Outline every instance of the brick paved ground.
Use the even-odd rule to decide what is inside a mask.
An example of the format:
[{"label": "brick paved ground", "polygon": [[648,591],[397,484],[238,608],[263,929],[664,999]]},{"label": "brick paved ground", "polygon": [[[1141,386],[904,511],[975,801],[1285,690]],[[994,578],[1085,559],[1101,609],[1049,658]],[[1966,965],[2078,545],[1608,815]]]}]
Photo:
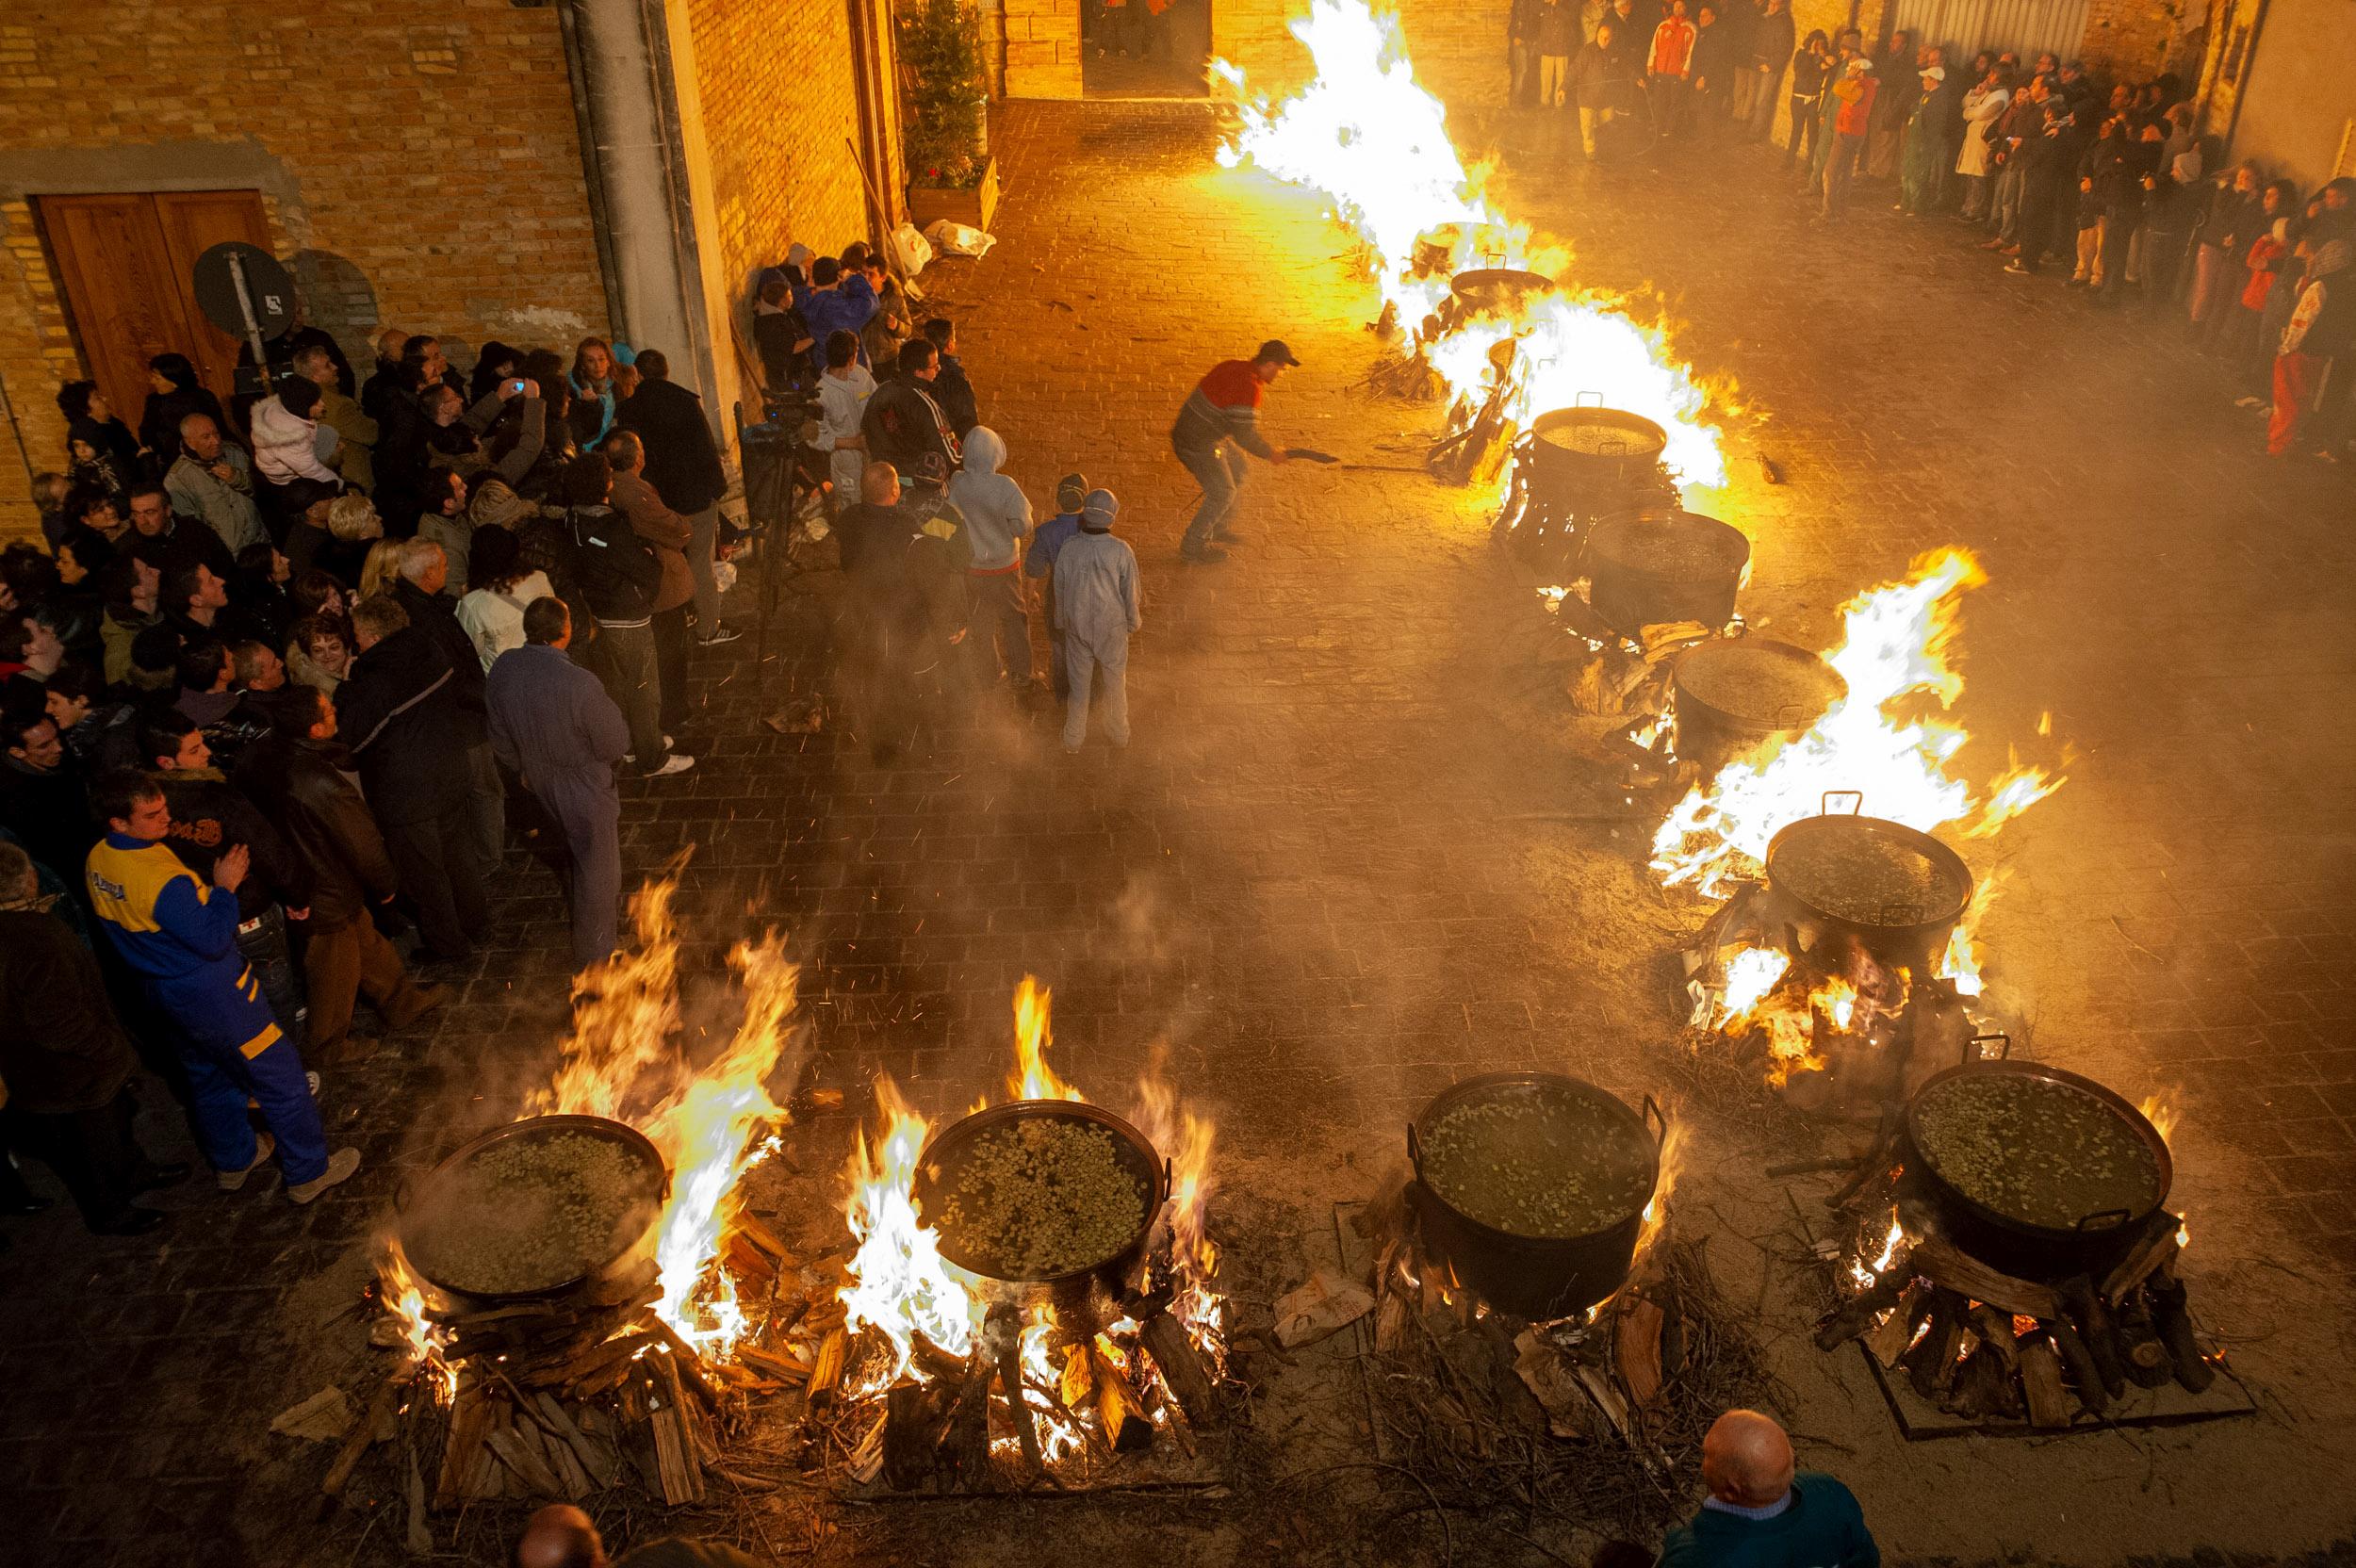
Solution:
[{"label": "brick paved ground", "polygon": [[[1216,572],[1181,571],[1170,553],[1191,489],[1158,438],[1202,364],[1281,332],[1309,362],[1278,388],[1268,421],[1301,444],[1397,463],[1432,426],[1431,410],[1366,400],[1366,303],[1313,198],[1213,168],[1208,114],[1177,105],[1021,107],[998,127],[1007,188],[996,253],[926,280],[961,318],[964,355],[1034,497],[1073,466],[1120,491],[1147,571],[1147,629],[1134,648],[1135,747],[1065,760],[1043,721],[1001,705],[929,757],[875,768],[840,710],[817,736],[778,736],[758,723],[813,689],[826,580],[791,610],[794,646],[761,672],[744,643],[698,686],[718,748],[692,776],[634,792],[624,846],[641,871],[695,843],[681,904],[699,978],[743,931],[781,923],[809,964],[807,1082],[850,1090],[847,1110],[803,1119],[755,1200],[797,1238],[834,1234],[832,1183],[869,1073],[888,1068],[931,1110],[959,1107],[1004,1072],[1009,992],[1025,971],[1054,985],[1059,1066],[1114,1102],[1159,1041],[1234,1154],[1219,1212],[1247,1313],[1299,1277],[1336,1199],[1365,1196],[1420,1098],[1466,1070],[1563,1065],[1628,1093],[1665,1086],[1663,956],[1695,914],[1651,892],[1639,861],[1651,826],[1567,747],[1529,597],[1499,570],[1468,501],[1411,476],[1255,471],[1237,559]],[[1870,1386],[1795,1342],[1813,1298],[1779,1253],[1794,1212],[1756,1176],[1790,1130],[1695,1114],[1678,1203],[1773,1338],[1808,1457],[1851,1478],[1895,1559],[2105,1563],[2220,1548],[2264,1560],[2348,1536],[2350,1389],[2339,1270],[2350,1261],[2356,1077],[2346,701],[2353,670],[2345,479],[2268,464],[2203,367],[2044,284],[2002,277],[1941,224],[1907,225],[1865,203],[1843,229],[1814,229],[1758,169],[1600,177],[1537,146],[1508,158],[1508,200],[1575,240],[1594,282],[1672,284],[1684,352],[1741,384],[1762,420],[1734,429],[1736,485],[1707,502],[1759,540],[1751,614],[1801,642],[1823,639],[1840,600],[1934,544],[1972,544],[1995,580],[1970,603],[1962,662],[1984,763],[2047,708],[2078,752],[2070,784],[2001,841],[2014,879],[1989,930],[2003,1000],[2045,1055],[2138,1093],[2174,1086],[2188,1105],[2177,1146],[2198,1298],[2268,1399],[2268,1420],[2063,1444],[1899,1444]],[[311,1209],[189,1190],[168,1242],[91,1242],[57,1215],[14,1226],[0,1316],[2,1560],[90,1563],[395,1561],[396,1522],[317,1516],[321,1451],[266,1435],[270,1413],[366,1363],[347,1304],[401,1178],[514,1106],[563,1018],[559,901],[519,860],[497,939],[452,1017],[330,1084],[329,1112],[371,1156],[352,1188]],[[776,1500],[715,1511],[700,1526],[822,1560],[1012,1561],[1159,1542],[1158,1560],[1437,1561],[1436,1541],[1344,1518],[1344,1544],[1311,1547],[1273,1478],[1350,1451],[1347,1417],[1270,1421],[1231,1498],[837,1512]],[[500,1520],[463,1525],[460,1557],[496,1561]],[[1752,450],[1771,452],[1792,482],[1757,484]],[[1503,1560],[1497,1537],[1470,1537],[1457,1560]],[[1293,1388],[1296,1411],[1349,1404]]]}]

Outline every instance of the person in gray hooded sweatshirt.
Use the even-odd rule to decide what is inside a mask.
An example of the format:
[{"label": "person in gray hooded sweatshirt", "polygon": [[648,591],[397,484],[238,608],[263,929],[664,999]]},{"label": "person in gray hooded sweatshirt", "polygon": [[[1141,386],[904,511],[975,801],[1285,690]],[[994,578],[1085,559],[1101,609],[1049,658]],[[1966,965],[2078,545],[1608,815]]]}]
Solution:
[{"label": "person in gray hooded sweatshirt", "polygon": [[974,426],[964,437],[962,467],[948,482],[947,498],[964,516],[973,556],[968,574],[970,646],[976,682],[987,685],[1010,675],[1021,689],[1032,684],[1032,660],[1022,568],[1022,552],[1034,526],[1030,505],[1017,483],[998,471],[1006,455],[1004,440],[987,426]]},{"label": "person in gray hooded sweatshirt", "polygon": [[1113,492],[1099,488],[1088,493],[1082,507],[1080,530],[1057,553],[1054,569],[1056,630],[1061,642],[1070,688],[1062,743],[1067,753],[1077,752],[1085,742],[1092,687],[1102,682],[1105,734],[1116,747],[1127,746],[1131,734],[1125,683],[1128,639],[1141,625],[1137,565],[1132,547],[1110,532],[1121,505]]}]

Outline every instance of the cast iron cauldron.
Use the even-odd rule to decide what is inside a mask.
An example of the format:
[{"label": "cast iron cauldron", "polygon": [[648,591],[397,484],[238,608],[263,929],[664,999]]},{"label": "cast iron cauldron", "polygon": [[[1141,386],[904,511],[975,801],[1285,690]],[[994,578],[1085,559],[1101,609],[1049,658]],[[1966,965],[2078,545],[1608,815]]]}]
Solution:
[{"label": "cast iron cauldron", "polygon": [[1594,404],[1542,412],[1531,420],[1520,445],[1519,459],[1530,466],[1530,488],[1552,503],[1590,514],[1603,510],[1656,482],[1668,437],[1662,426],[1641,416]]},{"label": "cast iron cauldron", "polygon": [[[1612,1295],[1627,1281],[1646,1207],[1658,1184],[1665,1119],[1649,1094],[1641,1114],[1614,1096],[1582,1080],[1560,1074],[1507,1071],[1462,1079],[1433,1098],[1407,1129],[1408,1152],[1417,1179],[1415,1187],[1425,1240],[1454,1267],[1458,1280],[1497,1310],[1539,1322],[1577,1314]],[[1607,1106],[1634,1132],[1649,1152],[1644,1198],[1628,1213],[1601,1230],[1576,1238],[1526,1237],[1497,1229],[1457,1209],[1423,1181],[1423,1142],[1448,1114],[1469,1103],[1552,1094],[1572,1096]]]},{"label": "cast iron cauldron", "polygon": [[1452,331],[1470,320],[1485,316],[1516,314],[1529,298],[1555,290],[1556,283],[1543,274],[1516,269],[1482,268],[1456,272],[1450,279],[1450,295],[1438,310],[1443,328]]},{"label": "cast iron cauldron", "polygon": [[[2001,1043],[1997,1056],[1986,1056],[1978,1038],[1967,1045],[1964,1062],[1929,1077],[1907,1102],[1902,1149],[1905,1190],[1929,1206],[1946,1238],[1972,1257],[2015,1277],[2049,1282],[2086,1272],[2099,1279],[2123,1258],[2165,1202],[2172,1184],[2172,1158],[2165,1138],[2139,1109],[2099,1082],[2042,1063],[2009,1060],[2009,1037],[1986,1037]],[[2072,1228],[2058,1228],[2028,1222],[1982,1204],[1950,1183],[1924,1153],[1919,1136],[1919,1118],[1927,1099],[1939,1086],[1965,1077],[2023,1076],[2064,1086],[2091,1097],[2127,1126],[2154,1159],[2157,1176],[2148,1202],[2083,1217]]]},{"label": "cast iron cauldron", "polygon": [[1037,1119],[1089,1123],[1111,1131],[1121,1161],[1140,1188],[1142,1217],[1136,1233],[1121,1249],[1088,1266],[1052,1275],[1008,1274],[997,1261],[962,1249],[945,1233],[939,1238],[941,1257],[976,1281],[990,1298],[1021,1305],[1077,1304],[1101,1284],[1116,1295],[1136,1272],[1170,1191],[1169,1166],[1151,1142],[1128,1121],[1098,1106],[1081,1102],[1038,1100],[1010,1102],[978,1110],[932,1135],[922,1152],[911,1192],[920,1215],[938,1214],[978,1138],[992,1131]]},{"label": "cast iron cauldron", "polygon": [[[449,1298],[475,1301],[522,1301],[560,1298],[604,1274],[638,1246],[657,1217],[669,1190],[670,1174],[659,1152],[646,1135],[619,1121],[585,1115],[553,1115],[522,1119],[495,1127],[462,1145],[400,1198],[395,1238],[410,1266],[428,1286]],[[628,1217],[603,1258],[584,1259],[579,1271],[561,1281],[529,1290],[499,1292],[470,1291],[434,1267],[431,1245],[419,1246],[429,1218],[450,1219],[446,1206],[453,1191],[462,1187],[466,1169],[484,1152],[500,1146],[581,1133],[615,1144],[625,1151],[636,1169],[638,1184],[624,1213]]]},{"label": "cast iron cauldron", "polygon": [[1845,680],[1818,656],[1786,643],[1755,636],[1708,641],[1681,653],[1673,668],[1673,745],[1677,756],[1711,770],[1772,739],[1792,739],[1807,730],[1847,692]]},{"label": "cast iron cauldron", "polygon": [[1582,571],[1590,580],[1589,602],[1609,627],[1632,636],[1648,625],[1691,621],[1709,627],[1721,627],[1732,619],[1736,599],[1750,555],[1750,543],[1741,531],[1719,520],[1678,509],[1608,517],[1587,532],[1581,559]]},{"label": "cast iron cauldron", "polygon": [[[1969,906],[1974,887],[1972,873],[1957,854],[1930,835],[1890,820],[1827,811],[1789,824],[1769,841],[1766,864],[1767,893],[1802,927],[1803,944],[1812,950],[1827,939],[1853,940],[1881,965],[1928,973]],[[1923,867],[1927,889],[1921,900],[1860,914],[1855,906],[1828,908],[1818,899],[1831,874],[1824,869],[1826,860],[1837,862],[1858,847],[1913,858]],[[1838,792],[1863,804],[1859,792],[1829,792],[1825,804]]]}]

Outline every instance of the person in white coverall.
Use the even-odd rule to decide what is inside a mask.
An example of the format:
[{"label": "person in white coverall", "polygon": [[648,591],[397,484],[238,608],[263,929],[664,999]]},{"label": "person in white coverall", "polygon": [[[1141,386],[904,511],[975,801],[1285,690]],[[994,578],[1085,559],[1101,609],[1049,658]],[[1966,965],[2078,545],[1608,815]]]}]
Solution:
[{"label": "person in white coverall", "polygon": [[987,687],[1006,677],[1020,689],[1028,690],[1032,680],[1032,657],[1021,554],[1034,529],[1031,508],[1018,483],[999,471],[1007,452],[1003,439],[989,427],[977,425],[964,434],[961,468],[947,483],[947,498],[964,516],[973,556],[967,574],[969,643],[976,683]]},{"label": "person in white coverall", "polygon": [[1083,502],[1080,530],[1057,553],[1054,569],[1056,632],[1062,643],[1070,687],[1062,743],[1068,753],[1079,751],[1085,740],[1092,688],[1102,683],[1105,734],[1116,747],[1126,746],[1131,737],[1125,680],[1128,640],[1141,626],[1137,564],[1133,549],[1110,531],[1121,506],[1112,491],[1091,490]]}]

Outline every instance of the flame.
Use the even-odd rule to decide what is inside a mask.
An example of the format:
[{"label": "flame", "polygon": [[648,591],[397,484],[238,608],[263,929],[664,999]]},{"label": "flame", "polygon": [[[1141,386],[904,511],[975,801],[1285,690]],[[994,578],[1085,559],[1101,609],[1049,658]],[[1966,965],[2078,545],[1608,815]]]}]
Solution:
[{"label": "flame", "polygon": [[443,1358],[445,1344],[441,1330],[429,1316],[421,1282],[409,1266],[398,1245],[386,1248],[378,1266],[380,1299],[400,1328],[411,1363],[434,1375],[436,1396],[445,1404],[454,1399],[458,1390],[457,1370]]},{"label": "flame", "polygon": [[1792,962],[1790,955],[1778,949],[1755,947],[1743,949],[1727,964],[1723,1004],[1726,1013],[1724,1027],[1731,1030],[1748,1022],[1754,1011],[1781,979]]},{"label": "flame", "polygon": [[[1309,12],[1289,29],[1310,51],[1317,74],[1308,87],[1278,106],[1249,95],[1242,71],[1220,59],[1213,73],[1235,101],[1240,128],[1217,155],[1222,168],[1254,167],[1283,181],[1321,190],[1365,249],[1367,273],[1399,321],[1427,324],[1448,295],[1450,275],[1474,265],[1559,275],[1571,259],[1565,247],[1536,241],[1528,226],[1508,219],[1486,195],[1486,168],[1468,169],[1447,133],[1445,107],[1416,83],[1392,15],[1376,15],[1363,0],[1311,0]],[[1504,412],[1515,423],[1597,392],[1610,406],[1651,417],[1669,433],[1665,461],[1690,482],[1723,484],[1726,470],[1716,428],[1702,421],[1710,397],[1670,349],[1664,323],[1637,320],[1630,300],[1559,283],[1511,318],[1483,314],[1444,332],[1434,322],[1416,328],[1416,346],[1459,400],[1484,399],[1501,373],[1517,376]],[[1446,252],[1437,267],[1417,257],[1428,247]]]},{"label": "flame", "polygon": [[887,1383],[908,1371],[913,1356],[913,1336],[920,1331],[945,1350],[969,1354],[980,1310],[940,1254],[936,1233],[918,1219],[911,1189],[930,1123],[908,1106],[889,1076],[878,1074],[875,1084],[880,1129],[872,1146],[863,1131],[858,1138],[848,1169],[851,1194],[845,1216],[857,1247],[840,1298],[846,1309],[846,1331],[875,1328],[892,1345],[896,1362],[881,1381]]},{"label": "flame", "polygon": [[1051,1042],[1050,1017],[1051,991],[1026,973],[1017,989],[1014,1000],[1017,1068],[1006,1083],[1007,1093],[1015,1100],[1057,1100],[1084,1102],[1086,1097],[1054,1072],[1044,1060]]},{"label": "flame", "polygon": [[526,1114],[587,1114],[625,1121],[648,1136],[672,1172],[672,1187],[655,1227],[654,1251],[660,1273],[659,1316],[701,1353],[724,1356],[747,1329],[731,1277],[718,1260],[728,1224],[740,1208],[737,1187],[744,1174],[777,1147],[774,1133],[788,1118],[765,1086],[792,1037],[787,1024],[796,998],[797,968],[783,956],[783,940],[772,932],[757,943],[740,943],[728,956],[744,995],[744,1016],[726,1049],[701,1068],[690,1062],[680,1035],[677,941],[670,911],[677,883],[667,880],[644,887],[630,903],[635,944],[574,980],[574,1034],[563,1044],[563,1063],[548,1087],[529,1098]]},{"label": "flame", "polygon": [[2172,1134],[2181,1119],[2182,1111],[2172,1095],[2165,1091],[2156,1091],[2143,1099],[2138,1107],[2139,1112],[2152,1126],[2164,1143],[2172,1143]]},{"label": "flame", "polygon": [[1850,1266],[1852,1282],[1859,1290],[1871,1286],[1892,1266],[1900,1250],[1907,1242],[1896,1209],[1893,1204],[1887,1231],[1870,1263],[1861,1255],[1852,1259]]},{"label": "flame", "polygon": [[1671,1200],[1681,1171],[1683,1140],[1682,1122],[1681,1119],[1668,1120],[1659,1153],[1659,1173],[1652,1195],[1645,1207],[1632,1257],[1641,1260],[1666,1228]]},{"label": "flame", "polygon": [[1869,813],[1925,831],[1962,823],[1966,833],[1989,832],[2063,782],[2034,768],[2010,767],[1976,805],[1972,788],[1948,770],[1969,735],[1956,725],[1931,718],[1892,718],[1884,710],[1898,697],[1928,695],[1944,710],[1961,694],[1962,679],[1946,660],[1958,629],[1958,596],[1987,580],[1975,558],[1966,550],[1946,547],[1917,558],[1905,580],[1868,590],[1843,606],[1844,638],[1826,657],[1849,690],[1808,733],[1772,752],[1736,760],[1682,799],[1656,832],[1652,865],[1668,886],[1691,886],[1706,897],[1724,897],[1737,878],[1758,874],[1775,832],[1820,810],[1828,792],[1861,792]]},{"label": "flame", "polygon": [[1169,1219],[1177,1292],[1170,1310],[1185,1325],[1216,1371],[1223,1364],[1225,1337],[1224,1298],[1214,1289],[1220,1251],[1206,1233],[1207,1205],[1214,1184],[1211,1158],[1216,1124],[1182,1103],[1163,1074],[1168,1051],[1157,1048],[1138,1086],[1137,1125],[1150,1140],[1170,1160],[1171,1182]]}]

